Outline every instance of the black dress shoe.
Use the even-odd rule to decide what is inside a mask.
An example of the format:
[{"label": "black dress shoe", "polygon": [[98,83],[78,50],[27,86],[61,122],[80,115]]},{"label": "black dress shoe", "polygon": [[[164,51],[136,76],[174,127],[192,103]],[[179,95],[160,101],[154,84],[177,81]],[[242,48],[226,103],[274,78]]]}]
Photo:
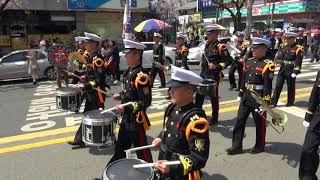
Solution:
[{"label": "black dress shoe", "polygon": [[165,88],[167,86],[158,86],[158,88]]},{"label": "black dress shoe", "polygon": [[288,103],[287,102],[286,107],[294,106],[294,103]]},{"label": "black dress shoe", "polygon": [[217,126],[218,125],[218,121],[216,120],[210,120],[209,125],[212,126]]},{"label": "black dress shoe", "polygon": [[69,141],[68,144],[74,146],[80,146],[82,148],[86,147],[85,143],[83,142],[81,142]]},{"label": "black dress shoe", "polygon": [[103,180],[100,178],[93,178],[93,180]]},{"label": "black dress shoe", "polygon": [[226,151],[228,155],[232,155],[241,154],[243,152],[242,149],[243,148],[236,148],[233,147],[226,149]]},{"label": "black dress shoe", "polygon": [[237,87],[233,86],[232,86],[228,89],[231,91],[235,88]]},{"label": "black dress shoe", "polygon": [[263,152],[264,152],[264,150],[257,148],[256,149],[255,147],[251,149],[250,152],[252,154],[257,154]]}]

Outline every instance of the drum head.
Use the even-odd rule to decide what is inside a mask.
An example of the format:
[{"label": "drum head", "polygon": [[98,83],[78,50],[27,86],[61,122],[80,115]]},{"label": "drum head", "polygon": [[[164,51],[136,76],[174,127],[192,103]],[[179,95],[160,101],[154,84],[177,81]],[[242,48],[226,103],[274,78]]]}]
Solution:
[{"label": "drum head", "polygon": [[103,180],[130,180],[128,179],[137,180],[149,180],[153,178],[153,170],[151,167],[147,168],[143,168],[135,169],[134,170],[133,165],[144,163],[146,163],[145,161],[138,159],[121,159],[119,160],[114,162],[107,167],[105,171],[103,176]]},{"label": "drum head", "polygon": [[100,113],[104,110],[92,110],[83,114],[83,123],[89,125],[106,125],[112,123],[115,119],[115,113],[114,113],[111,111],[102,114]]},{"label": "drum head", "polygon": [[80,92],[75,89],[71,87],[59,87],[61,88],[57,88],[56,91],[56,95],[74,95],[80,93]]}]

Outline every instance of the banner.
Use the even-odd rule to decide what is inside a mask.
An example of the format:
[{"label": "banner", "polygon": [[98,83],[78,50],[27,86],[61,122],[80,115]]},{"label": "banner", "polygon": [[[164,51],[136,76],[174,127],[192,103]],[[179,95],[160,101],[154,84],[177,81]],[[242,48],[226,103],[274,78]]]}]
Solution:
[{"label": "banner", "polygon": [[126,0],[125,8],[123,18],[123,25],[122,38],[127,39],[132,39],[131,34],[131,15],[130,6],[132,2],[132,0]]},{"label": "banner", "polygon": [[11,42],[10,37],[9,35],[0,35],[0,46],[11,46]]}]

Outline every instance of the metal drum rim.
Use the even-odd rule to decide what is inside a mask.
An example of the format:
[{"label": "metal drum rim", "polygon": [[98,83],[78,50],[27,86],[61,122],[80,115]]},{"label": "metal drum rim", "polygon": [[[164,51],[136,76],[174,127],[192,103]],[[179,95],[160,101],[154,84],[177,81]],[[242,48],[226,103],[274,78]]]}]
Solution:
[{"label": "metal drum rim", "polygon": [[[113,162],[107,166],[103,172],[103,179],[104,180],[104,177],[107,175],[106,172],[111,166],[118,162],[126,160],[138,160],[142,162],[143,163],[148,163],[143,160],[136,158],[122,158],[124,159],[120,159]],[[151,170],[151,174],[149,178],[148,179],[148,180],[152,180],[154,177],[154,171],[151,167],[147,168]],[[108,180],[108,177],[105,178]]]}]

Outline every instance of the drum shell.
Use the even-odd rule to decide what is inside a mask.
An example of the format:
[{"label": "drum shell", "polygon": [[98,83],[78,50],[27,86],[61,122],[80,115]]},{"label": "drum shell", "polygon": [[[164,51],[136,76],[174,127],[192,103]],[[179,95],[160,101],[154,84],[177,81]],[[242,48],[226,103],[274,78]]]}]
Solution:
[{"label": "drum shell", "polygon": [[110,146],[111,144],[112,146],[115,135],[114,134],[114,125],[116,120],[116,116],[113,112],[109,112],[102,114],[101,113],[102,110],[92,110],[83,114],[82,121],[82,139],[85,144],[93,146],[103,146],[108,140],[111,141]]},{"label": "drum shell", "polygon": [[76,89],[69,87],[61,87],[57,89],[56,90],[56,103],[57,109],[70,110],[75,111],[80,109],[81,103],[81,92],[76,90]]},{"label": "drum shell", "polygon": [[204,79],[204,81],[197,86],[197,93],[201,95],[212,97],[216,97],[216,93],[217,85],[216,81],[215,81],[211,79]]},{"label": "drum shell", "polygon": [[152,167],[135,169],[134,170],[133,165],[139,164],[146,163],[145,161],[138,159],[126,158],[128,159],[121,159],[114,162],[109,165],[105,170],[103,174],[103,180],[133,180],[137,179],[142,180],[153,180],[154,178],[154,171]]}]

